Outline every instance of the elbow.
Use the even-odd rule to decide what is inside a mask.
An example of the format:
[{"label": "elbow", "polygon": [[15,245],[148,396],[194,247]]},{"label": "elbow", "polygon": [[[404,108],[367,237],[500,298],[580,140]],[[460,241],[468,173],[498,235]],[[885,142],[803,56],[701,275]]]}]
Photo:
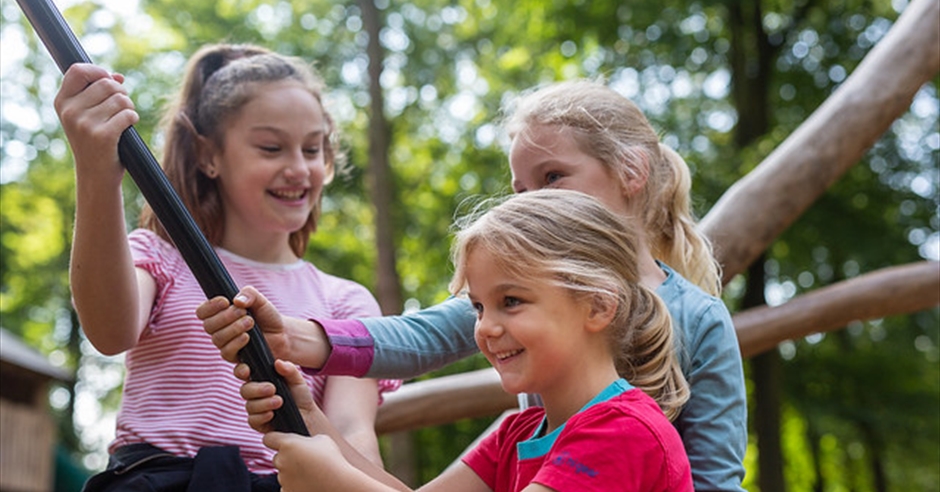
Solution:
[{"label": "elbow", "polygon": [[93,347],[101,354],[105,356],[115,356],[124,352],[133,347],[133,343],[129,343],[123,340],[116,339],[116,337],[98,336],[89,335],[86,331],[86,337]]},{"label": "elbow", "polygon": [[105,356],[113,356],[121,354],[136,345],[137,339],[136,335],[129,330],[114,329],[115,326],[122,326],[118,323],[105,321],[85,320],[79,316],[82,331],[89,342],[99,353]]}]

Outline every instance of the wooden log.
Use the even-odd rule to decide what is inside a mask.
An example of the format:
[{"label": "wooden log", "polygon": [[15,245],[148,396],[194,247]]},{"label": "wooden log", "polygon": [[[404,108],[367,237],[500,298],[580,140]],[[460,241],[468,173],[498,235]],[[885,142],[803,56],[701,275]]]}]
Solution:
[{"label": "wooden log", "polygon": [[[940,305],[940,262],[925,261],[907,265],[886,268],[816,290],[775,307],[759,307],[738,313],[733,318],[743,357],[750,357],[771,349],[782,341],[841,328],[853,321],[874,319],[920,311]],[[490,368],[406,384],[399,390],[387,395],[378,413],[376,429],[379,434],[435,426],[463,419],[494,415],[516,407],[516,398],[503,391],[496,370]]]},{"label": "wooden log", "polygon": [[906,265],[887,268],[863,275],[807,293],[779,306],[762,306],[735,314],[733,319],[743,357],[748,358],[774,348],[782,341],[800,338],[810,334],[830,331],[842,328],[854,321],[876,319],[888,316],[916,312],[940,305],[940,262],[927,261]]},{"label": "wooden log", "polygon": [[376,424],[376,432],[380,434],[435,426],[454,422],[461,419],[496,415],[505,410],[516,406],[516,397],[507,393],[502,389],[498,373],[492,368],[479,370],[405,384],[397,391],[385,395],[385,400],[379,408]]},{"label": "wooden log", "polygon": [[702,232],[713,241],[717,259],[722,266],[724,283],[743,271],[841,176],[858,161],[895,120],[908,110],[915,94],[940,71],[940,3],[936,0],[914,0],[905,10],[883,39],[870,51],[852,74],[809,118],[756,168],[728,189],[700,223]]}]

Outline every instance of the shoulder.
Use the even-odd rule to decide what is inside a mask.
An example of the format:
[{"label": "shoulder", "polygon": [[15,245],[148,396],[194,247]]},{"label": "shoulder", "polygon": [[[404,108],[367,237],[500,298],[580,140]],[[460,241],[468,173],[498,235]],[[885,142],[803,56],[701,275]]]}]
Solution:
[{"label": "shoulder", "polygon": [[320,286],[332,305],[334,313],[332,315],[334,319],[340,319],[369,316],[381,316],[381,310],[375,297],[368,288],[358,282],[323,272],[310,262],[305,262],[308,269],[317,279]]},{"label": "shoulder", "polygon": [[668,456],[685,456],[684,446],[677,430],[665,416],[654,400],[640,389],[634,388],[605,402],[599,403],[572,417],[566,425],[563,436],[559,436],[559,442],[565,441],[565,445],[582,441],[599,450],[607,448],[605,452],[611,455],[623,456],[628,460],[644,459],[655,462]]},{"label": "shoulder", "polygon": [[640,390],[634,388],[604,402],[596,404],[572,417],[556,442],[548,463],[558,476],[571,475],[569,469],[593,471],[597,477],[615,476],[623,490],[691,490],[691,477],[688,457],[678,432],[651,398]]},{"label": "shoulder", "polygon": [[700,288],[690,282],[665,264],[660,263],[661,268],[668,274],[666,280],[657,288],[656,292],[664,302],[677,328],[689,342],[694,344],[709,332],[715,330],[729,333],[733,335],[733,327],[730,314],[726,306],[722,300],[705,292]]},{"label": "shoulder", "polygon": [[173,244],[163,239],[152,231],[145,229],[135,229],[128,234],[128,242],[134,262],[135,267],[144,269],[156,278],[165,277],[169,280],[176,276],[184,274],[190,270],[183,257]]},{"label": "shoulder", "polygon": [[639,389],[633,388],[607,401],[596,404],[572,417],[569,423],[573,428],[586,427],[590,426],[595,427],[607,426],[617,432],[622,432],[625,428],[641,434],[660,435],[664,430],[670,435],[674,433],[675,429],[665,416],[660,408],[652,398]]},{"label": "shoulder", "polygon": [[511,414],[505,417],[496,431],[490,434],[492,444],[498,445],[513,444],[527,440],[531,438],[536,429],[541,423],[545,415],[544,408],[540,407],[531,407]]},{"label": "shoulder", "polygon": [[177,252],[175,247],[170,243],[160,237],[153,231],[146,229],[135,229],[128,234],[128,240],[133,250],[145,250],[159,252]]}]

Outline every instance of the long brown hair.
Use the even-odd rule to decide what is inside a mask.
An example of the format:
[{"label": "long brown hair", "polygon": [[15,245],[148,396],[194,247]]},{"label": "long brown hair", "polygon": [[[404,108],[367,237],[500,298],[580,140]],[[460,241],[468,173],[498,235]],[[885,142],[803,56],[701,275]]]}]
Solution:
[{"label": "long brown hair", "polygon": [[[220,245],[224,232],[224,211],[217,181],[200,172],[199,164],[200,156],[199,140],[201,136],[222,147],[228,122],[251,100],[263,84],[287,80],[299,81],[320,103],[327,128],[323,146],[326,175],[325,184],[329,183],[344,157],[335,149],[336,131],[332,118],[323,106],[322,95],[325,86],[312,67],[298,59],[277,54],[259,46],[247,45],[216,44],[203,47],[190,58],[180,90],[163,115],[160,125],[165,137],[162,165],[167,177],[196,223],[211,244]],[[289,241],[292,251],[299,257],[303,256],[311,235],[316,229],[322,201],[322,193],[304,226],[290,234]],[[140,218],[140,226],[152,230],[165,239],[169,238],[150,207],[145,205]]]}]

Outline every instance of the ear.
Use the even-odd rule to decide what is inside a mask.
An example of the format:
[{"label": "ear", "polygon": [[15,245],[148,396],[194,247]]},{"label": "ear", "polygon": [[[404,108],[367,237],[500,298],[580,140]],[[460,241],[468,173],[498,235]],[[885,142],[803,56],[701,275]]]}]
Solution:
[{"label": "ear", "polygon": [[616,315],[618,304],[617,300],[613,297],[609,296],[594,295],[590,300],[590,310],[585,325],[589,332],[598,332],[604,330],[610,325]]},{"label": "ear", "polygon": [[636,155],[636,161],[631,164],[624,164],[620,173],[620,179],[622,191],[625,198],[630,199],[643,191],[647,184],[650,172],[650,164],[648,155],[644,152],[638,152]]},{"label": "ear", "polygon": [[215,179],[219,175],[218,164],[218,153],[215,146],[212,141],[199,134],[196,141],[198,161],[198,166],[201,172],[211,179]]}]

